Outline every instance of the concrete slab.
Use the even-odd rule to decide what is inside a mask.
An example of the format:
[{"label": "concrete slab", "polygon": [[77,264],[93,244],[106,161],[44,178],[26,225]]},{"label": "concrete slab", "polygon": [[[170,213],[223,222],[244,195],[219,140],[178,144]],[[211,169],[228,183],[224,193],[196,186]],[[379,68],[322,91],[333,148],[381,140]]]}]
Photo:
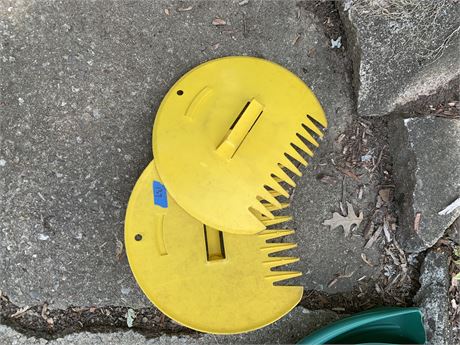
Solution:
[{"label": "concrete slab", "polygon": [[451,278],[449,274],[449,267],[450,255],[448,251],[439,249],[435,250],[429,250],[422,265],[421,270],[420,282],[421,286],[414,299],[415,304],[420,307],[424,315],[424,319],[427,336],[427,342],[431,344],[442,345],[452,344],[452,333],[449,318],[449,291]]},{"label": "concrete slab", "polygon": [[[323,31],[322,22],[309,10],[314,4],[297,7],[295,1],[250,1],[242,7],[235,1],[138,1],[130,3],[119,1],[88,1],[68,3],[47,0],[26,2],[4,1],[0,4],[2,43],[0,47],[0,119],[1,123],[0,168],[0,202],[2,209],[0,221],[0,288],[18,305],[30,305],[48,301],[51,308],[65,308],[71,305],[120,305],[136,307],[150,305],[134,282],[125,257],[117,258],[117,246],[121,245],[125,207],[135,181],[151,158],[151,129],[155,111],[167,90],[184,72],[204,61],[221,56],[246,54],[263,57],[279,63],[300,76],[314,91],[325,108],[330,124],[325,140],[309,171],[298,182],[298,187],[292,200],[299,249],[295,252],[303,260],[296,267],[305,273],[299,282],[307,289],[324,289],[338,272],[358,269],[351,281],[336,285],[329,291],[349,291],[358,275],[370,273],[360,256],[363,239],[345,239],[338,230],[330,231],[320,224],[337,209],[342,187],[321,186],[316,178],[320,167],[330,169],[337,135],[343,131],[352,116],[351,86],[347,80],[345,61],[339,52],[332,49]],[[375,194],[370,193],[365,205],[354,205],[369,211],[369,201],[374,202]],[[228,25],[216,26],[211,23],[216,18],[222,18]],[[374,260],[378,252],[367,254]]]},{"label": "concrete slab", "polygon": [[[446,88],[449,82],[453,81],[460,76],[460,67],[458,55],[459,47],[459,8],[455,1],[435,1],[429,0],[405,1],[384,0],[380,1],[366,0],[356,1],[342,0],[340,7],[353,60],[354,74],[354,82],[357,94],[357,113],[362,116],[382,116],[390,113],[411,102],[416,101],[421,97],[432,95]],[[458,81],[455,87],[458,89]]]},{"label": "concrete slab", "polygon": [[406,119],[398,118],[393,121],[391,147],[394,160],[394,173],[396,184],[396,197],[400,202],[400,228],[398,232],[400,242],[408,251],[419,252],[431,247],[441,238],[446,230],[460,215],[460,208],[453,208],[448,214],[438,214],[455,201],[460,195],[460,143],[458,139],[460,135],[460,120],[431,116]]},{"label": "concrete slab", "polygon": [[120,331],[104,333],[95,333],[85,332],[69,334],[57,339],[48,341],[44,339],[26,336],[6,326],[0,325],[0,344],[31,345],[90,345],[94,344],[107,345],[111,344],[138,345],[188,344],[264,344],[268,343],[277,344],[291,344],[295,343],[314,330],[336,320],[338,316],[334,313],[329,311],[310,311],[301,307],[296,307],[287,317],[262,330],[239,335],[226,336],[205,334],[196,334],[189,336],[162,335],[157,337],[147,338],[143,335],[134,331]]}]

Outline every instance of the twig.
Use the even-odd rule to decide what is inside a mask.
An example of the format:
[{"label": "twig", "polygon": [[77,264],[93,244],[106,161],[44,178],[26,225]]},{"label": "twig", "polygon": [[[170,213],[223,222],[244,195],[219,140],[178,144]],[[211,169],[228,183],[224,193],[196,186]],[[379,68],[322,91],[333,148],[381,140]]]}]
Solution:
[{"label": "twig", "polygon": [[381,233],[383,229],[382,225],[381,227],[380,225],[376,231],[375,231],[371,237],[367,242],[364,247],[364,248],[368,249],[371,248],[375,241],[377,240]]},{"label": "twig", "polygon": [[374,166],[371,170],[371,173],[375,171],[375,170],[379,165],[383,155],[384,150],[386,146],[387,145],[384,145],[380,152],[380,153],[376,162]]},{"label": "twig", "polygon": [[298,32],[292,42],[293,47],[295,45],[296,45],[301,37],[301,34],[299,33]]},{"label": "twig", "polygon": [[422,213],[418,212],[415,217],[414,220],[414,225],[413,227],[415,232],[418,232],[419,230],[421,218],[421,214]]},{"label": "twig", "polygon": [[360,178],[355,174],[349,170],[344,168],[338,167],[337,168],[338,170],[347,176],[353,179],[358,182],[360,182]]},{"label": "twig", "polygon": [[23,307],[18,309],[15,313],[10,316],[12,318],[18,318],[28,311],[31,307],[29,306],[25,306]]},{"label": "twig", "polygon": [[374,265],[372,264],[364,253],[361,253],[361,257],[364,262],[371,267],[374,267]]}]

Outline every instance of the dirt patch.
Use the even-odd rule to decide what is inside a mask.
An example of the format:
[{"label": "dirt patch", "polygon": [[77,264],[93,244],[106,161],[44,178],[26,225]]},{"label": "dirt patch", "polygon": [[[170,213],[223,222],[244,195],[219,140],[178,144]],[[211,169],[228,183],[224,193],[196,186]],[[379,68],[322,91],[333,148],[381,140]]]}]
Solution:
[{"label": "dirt patch", "polygon": [[[56,309],[48,310],[46,304],[37,305],[30,307],[20,307],[14,304],[4,295],[0,294],[0,314],[3,323],[12,327],[24,334],[47,339],[58,338],[70,333],[85,331],[98,332],[114,331],[118,329],[128,329],[127,322],[128,307],[111,306],[103,307],[71,307],[67,309]],[[194,334],[197,333],[174,322],[159,311],[157,308],[152,307],[148,308],[134,309],[135,315],[132,328],[148,337],[153,337],[162,334]]]},{"label": "dirt patch", "polygon": [[324,32],[327,38],[335,40],[339,37],[342,37],[342,44],[345,48],[346,38],[342,22],[341,22],[338,10],[334,1],[307,1],[303,0],[296,3],[298,8],[305,9],[314,13],[314,14],[319,20],[323,26]]},{"label": "dirt patch", "polygon": [[[363,252],[361,256],[363,261],[370,266],[378,266],[380,274],[376,277],[354,277],[358,282],[358,288],[348,296],[343,307],[346,311],[348,305],[352,306],[350,312],[379,305],[395,305],[404,306],[411,305],[413,296],[419,287],[418,282],[420,262],[424,255],[407,255],[401,248],[395,237],[398,230],[397,210],[398,206],[394,191],[395,186],[393,182],[392,171],[392,159],[389,152],[388,129],[387,118],[360,118],[355,120],[345,133],[341,134],[337,139],[342,148],[342,154],[336,163],[336,168],[352,182],[352,188],[348,188],[347,200],[351,200],[357,204],[367,202],[367,217],[356,233],[364,237],[365,249],[376,245],[381,255],[377,262],[369,260]],[[363,198],[364,190],[368,190],[370,195],[376,195],[375,199]],[[333,304],[337,302],[334,298]]]},{"label": "dirt patch", "polygon": [[394,111],[393,114],[400,116],[421,116],[432,115],[455,119],[460,119],[460,97],[459,93],[460,87],[460,79],[455,79],[436,93],[432,95],[419,97],[416,101],[410,102]]}]

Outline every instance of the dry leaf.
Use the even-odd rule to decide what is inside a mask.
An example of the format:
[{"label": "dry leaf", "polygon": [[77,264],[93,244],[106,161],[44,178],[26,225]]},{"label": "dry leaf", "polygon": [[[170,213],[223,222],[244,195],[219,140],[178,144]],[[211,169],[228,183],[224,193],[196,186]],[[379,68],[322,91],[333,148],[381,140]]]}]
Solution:
[{"label": "dry leaf", "polygon": [[338,167],[337,169],[344,174],[349,177],[358,182],[360,182],[360,178],[354,173],[348,169],[344,168],[342,168]]},{"label": "dry leaf", "polygon": [[215,18],[212,22],[213,25],[218,26],[226,25],[226,21],[220,18]]},{"label": "dry leaf", "polygon": [[322,225],[330,226],[332,230],[337,227],[342,226],[344,230],[344,233],[346,237],[350,235],[352,225],[356,224],[356,226],[359,226],[363,219],[363,212],[360,212],[358,217],[355,213],[353,207],[351,203],[347,202],[348,211],[346,216],[343,216],[336,212],[334,212],[332,218],[324,221]]}]

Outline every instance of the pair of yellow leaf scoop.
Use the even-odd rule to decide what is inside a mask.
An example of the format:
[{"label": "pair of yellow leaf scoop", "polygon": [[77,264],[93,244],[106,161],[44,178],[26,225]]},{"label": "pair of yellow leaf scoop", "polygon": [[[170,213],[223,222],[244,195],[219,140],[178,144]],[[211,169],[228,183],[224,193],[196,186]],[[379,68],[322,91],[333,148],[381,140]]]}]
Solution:
[{"label": "pair of yellow leaf scoop", "polygon": [[186,73],[170,90],[160,105],[153,129],[153,149],[155,160],[149,164],[135,185],[128,204],[125,226],[125,243],[130,266],[139,285],[150,300],[165,314],[179,323],[199,331],[222,334],[240,333],[256,329],[272,323],[290,311],[302,297],[304,287],[273,284],[297,276],[301,272],[285,271],[273,268],[298,261],[293,257],[272,256],[272,254],[296,247],[293,243],[271,241],[290,234],[294,230],[270,229],[266,227],[288,221],[290,217],[272,214],[288,205],[280,202],[279,197],[289,197],[286,185],[296,186],[288,172],[300,175],[297,162],[307,165],[301,151],[312,157],[312,148],[319,145],[314,137],[323,135],[315,122],[324,127],[328,125],[323,110],[311,90],[295,75],[278,65],[265,60],[251,57],[227,57],[207,62]]}]

